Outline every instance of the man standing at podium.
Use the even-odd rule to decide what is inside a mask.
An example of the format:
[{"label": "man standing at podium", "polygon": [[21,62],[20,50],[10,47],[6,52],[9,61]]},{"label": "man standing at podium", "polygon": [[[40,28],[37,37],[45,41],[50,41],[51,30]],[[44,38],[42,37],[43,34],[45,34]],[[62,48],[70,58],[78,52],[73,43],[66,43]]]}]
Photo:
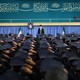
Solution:
[{"label": "man standing at podium", "polygon": [[42,26],[41,24],[38,30],[38,34],[44,34],[44,28],[43,30]]}]

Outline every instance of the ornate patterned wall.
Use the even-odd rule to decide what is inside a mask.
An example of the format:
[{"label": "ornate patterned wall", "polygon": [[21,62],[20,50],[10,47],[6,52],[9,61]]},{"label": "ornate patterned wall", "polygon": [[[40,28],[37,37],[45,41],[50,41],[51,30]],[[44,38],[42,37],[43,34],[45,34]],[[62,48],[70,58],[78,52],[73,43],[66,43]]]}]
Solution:
[{"label": "ornate patterned wall", "polygon": [[27,0],[10,0],[4,1],[6,0],[0,0],[0,22],[72,22],[74,21],[74,17],[75,15],[78,23],[80,20],[80,1],[76,0],[71,1],[69,0],[65,1],[65,0],[60,1],[58,0],[51,1],[53,0],[48,1],[50,0],[43,1],[41,0],[42,1],[38,0],[40,1],[36,0],[31,1]]}]

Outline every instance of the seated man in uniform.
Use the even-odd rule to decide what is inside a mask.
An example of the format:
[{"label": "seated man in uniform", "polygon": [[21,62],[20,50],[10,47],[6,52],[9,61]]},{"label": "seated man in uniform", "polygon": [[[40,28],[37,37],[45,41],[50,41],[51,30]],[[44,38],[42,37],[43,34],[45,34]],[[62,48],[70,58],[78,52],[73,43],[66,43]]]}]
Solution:
[{"label": "seated man in uniform", "polygon": [[58,67],[54,67],[50,69],[46,72],[45,76],[45,80],[68,80],[68,73],[66,69]]}]

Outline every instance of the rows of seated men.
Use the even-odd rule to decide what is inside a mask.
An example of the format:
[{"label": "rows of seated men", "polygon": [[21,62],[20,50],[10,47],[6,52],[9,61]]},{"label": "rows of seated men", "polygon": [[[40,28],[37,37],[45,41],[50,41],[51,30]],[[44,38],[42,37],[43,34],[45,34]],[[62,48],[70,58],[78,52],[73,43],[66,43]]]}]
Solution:
[{"label": "rows of seated men", "polygon": [[29,80],[28,77],[29,76],[30,78],[34,77],[33,74],[33,72],[36,73],[35,71],[35,67],[37,58],[36,59],[37,54],[36,49],[34,38],[30,35],[26,36],[22,35],[19,37],[16,36],[18,35],[10,34],[8,35],[0,35],[0,80],[23,80],[27,79]]},{"label": "rows of seated men", "polygon": [[32,35],[28,35],[26,36],[22,35],[19,37],[16,36],[18,35],[10,34],[8,35],[0,35],[0,79],[3,80],[35,80],[45,80],[45,75],[48,71],[49,69],[54,67],[66,69],[68,73],[68,80],[79,80],[80,76],[80,60],[79,56],[80,50],[79,52],[80,41],[79,43],[80,39],[79,36],[74,34],[67,35],[54,37],[53,35],[37,35],[37,36],[35,39]]},{"label": "rows of seated men", "polygon": [[39,66],[41,67],[39,67],[40,69],[40,73],[43,75],[40,77],[45,78],[45,74],[50,68],[54,67],[65,68],[68,72],[69,73],[68,80],[78,80],[80,79],[79,75],[80,77],[80,35],[72,34],[66,34],[68,35],[63,35],[55,37],[52,35],[46,35],[48,36],[44,35],[39,35],[37,36],[39,41],[39,45],[38,52],[40,60],[38,60]]}]

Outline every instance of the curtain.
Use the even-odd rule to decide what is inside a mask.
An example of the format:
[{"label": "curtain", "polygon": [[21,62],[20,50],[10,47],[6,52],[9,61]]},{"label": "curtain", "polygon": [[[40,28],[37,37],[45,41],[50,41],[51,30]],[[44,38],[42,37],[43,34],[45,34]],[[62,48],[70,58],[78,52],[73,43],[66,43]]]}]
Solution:
[{"label": "curtain", "polygon": [[[45,32],[45,34],[53,34],[55,37],[57,32],[58,33],[62,34],[63,28],[62,26],[44,26],[43,28]],[[10,27],[1,27],[0,25],[0,34],[7,34],[11,33],[18,34],[18,31],[19,27],[15,27],[17,26],[13,27],[12,26]],[[30,29],[27,27],[22,26],[21,29],[23,34],[26,35],[28,33],[32,34],[35,38],[39,27],[40,26],[35,26],[31,29]],[[65,28],[66,33],[69,34],[73,32],[77,34],[80,34],[80,26],[64,26]]]}]

